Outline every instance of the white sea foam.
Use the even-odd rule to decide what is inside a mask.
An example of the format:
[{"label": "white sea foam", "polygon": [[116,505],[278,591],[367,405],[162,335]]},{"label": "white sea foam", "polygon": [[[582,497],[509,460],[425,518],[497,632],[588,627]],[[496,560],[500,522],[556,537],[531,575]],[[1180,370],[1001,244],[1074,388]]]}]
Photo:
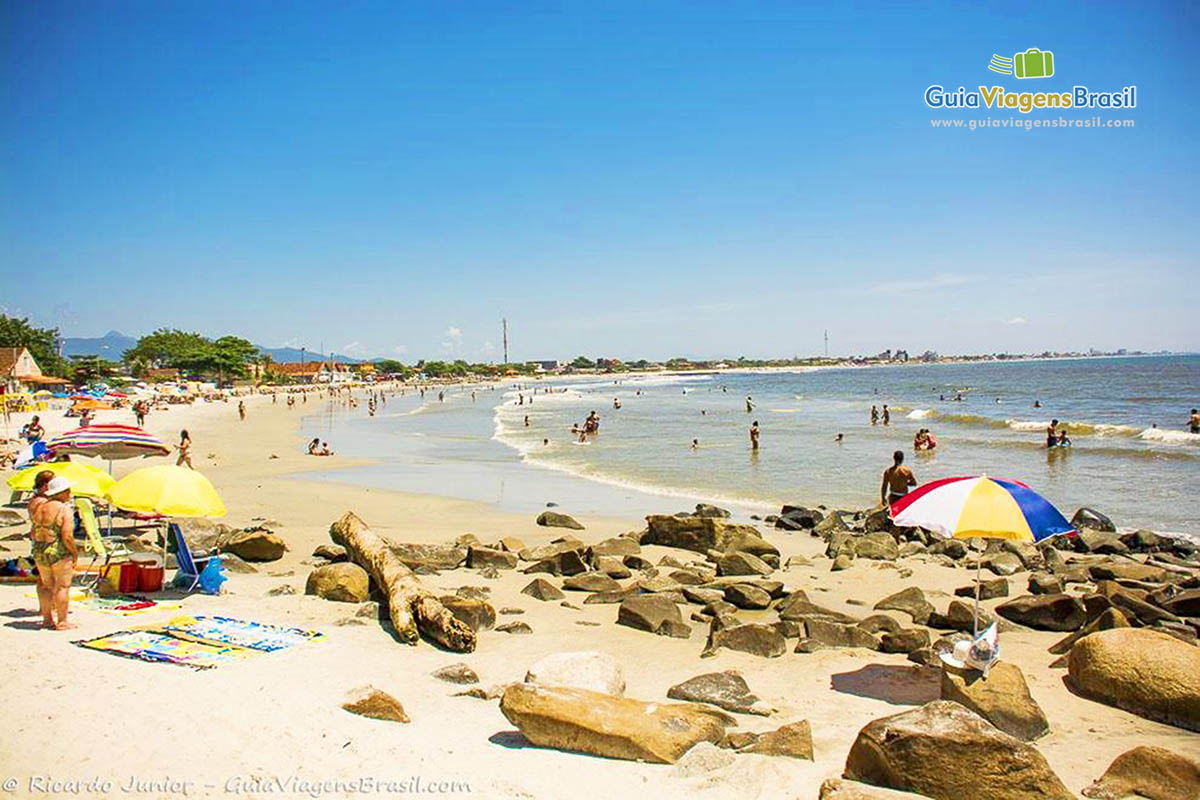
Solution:
[{"label": "white sea foam", "polygon": [[906,418],[917,420],[930,418],[930,417],[935,415],[935,411],[932,409],[915,409],[906,415]]},{"label": "white sea foam", "polygon": [[1200,445],[1200,434],[1193,434],[1189,432],[1157,428],[1144,429],[1138,436],[1139,439],[1167,444],[1184,445]]}]

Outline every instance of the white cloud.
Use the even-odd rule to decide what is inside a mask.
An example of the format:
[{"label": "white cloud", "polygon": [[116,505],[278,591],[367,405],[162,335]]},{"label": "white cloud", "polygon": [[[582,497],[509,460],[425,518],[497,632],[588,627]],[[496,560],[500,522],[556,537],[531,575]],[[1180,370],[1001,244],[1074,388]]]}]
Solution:
[{"label": "white cloud", "polygon": [[1027,323],[1027,319],[1022,316],[1015,316],[1008,319],[1004,320],[1004,324],[1009,325],[1023,325]]},{"label": "white cloud", "polygon": [[344,345],[341,348],[344,354],[352,356],[360,356],[364,354],[366,350],[365,346],[360,341],[354,341]]},{"label": "white cloud", "polygon": [[299,349],[301,346],[300,340],[294,337],[281,343],[278,347],[285,348]]},{"label": "white cloud", "polygon": [[945,273],[922,279],[887,281],[876,284],[869,289],[874,293],[899,294],[909,294],[971,284],[977,281],[979,277],[967,275],[950,273]]},{"label": "white cloud", "polygon": [[463,334],[461,329],[455,326],[449,326],[445,333],[447,339],[441,342],[442,350],[446,353],[456,356],[461,353]]}]

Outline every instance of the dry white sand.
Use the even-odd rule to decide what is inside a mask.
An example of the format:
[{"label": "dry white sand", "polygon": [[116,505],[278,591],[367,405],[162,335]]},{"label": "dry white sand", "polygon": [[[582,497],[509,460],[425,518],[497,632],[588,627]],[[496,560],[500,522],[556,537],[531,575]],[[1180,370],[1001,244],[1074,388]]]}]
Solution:
[{"label": "dry white sand", "polygon": [[[73,794],[87,794],[90,780],[110,782],[91,796],[159,796],[342,797],[350,792],[333,781],[396,782],[395,793],[427,792],[434,782],[455,782],[462,797],[534,798],[645,796],[720,798],[814,797],[821,780],[838,775],[858,729],[874,718],[899,712],[938,696],[937,672],[917,670],[901,655],[842,649],[764,659],[728,651],[701,661],[705,627],[696,624],[690,640],[667,639],[615,625],[617,605],[589,605],[574,611],[519,594],[531,577],[510,571],[491,581],[465,569],[423,579],[433,587],[489,586],[495,608],[515,606],[533,629],[532,637],[483,632],[476,653],[464,655],[398,644],[377,625],[337,625],[357,607],[302,595],[310,552],[328,539],[328,524],[350,509],[387,537],[415,542],[447,542],[468,531],[488,543],[508,534],[538,545],[563,533],[535,526],[532,516],[506,514],[483,504],[307,481],[303,471],[342,462],[305,457],[295,425],[302,411],[258,397],[248,399],[249,419],[238,422],[235,402],[179,407],[150,415],[147,428],[173,442],[180,427],[191,430],[195,465],[212,479],[229,506],[228,524],[246,526],[255,517],[277,520],[291,552],[252,575],[232,574],[222,596],[193,595],[183,601],[183,612],[215,614],[322,630],[326,639],[203,672],[130,660],[77,648],[70,641],[166,620],[178,610],[122,618],[76,607],[70,634],[38,630],[32,587],[0,586],[0,672],[7,682],[0,708],[0,787],[14,796],[39,796],[56,781],[84,782]],[[461,688],[429,677],[432,670],[462,660],[487,684],[521,680],[528,664],[549,653],[580,649],[605,650],[623,664],[630,697],[662,701],[669,686],[700,673],[740,669],[754,692],[779,710],[770,718],[738,716],[744,730],[763,731],[805,718],[811,722],[816,761],[738,755],[733,766],[706,776],[679,777],[677,769],[533,748],[523,744],[494,702],[450,696]],[[1077,792],[1099,776],[1117,754],[1140,743],[1196,754],[1200,737],[1074,696],[1065,687],[1046,650],[1059,634],[1025,631],[1003,635],[1004,656],[1024,669],[1033,694],[1052,722],[1052,732],[1035,744],[1070,788]],[[909,584],[920,585],[942,610],[954,588],[971,582],[972,572],[909,561],[912,578],[863,562],[834,574],[823,557],[779,574],[791,588],[804,588],[815,602],[863,617],[875,601]],[[370,683],[400,698],[413,722],[403,725],[365,719],[340,710],[348,690]],[[817,557],[825,547],[818,538],[763,529],[784,554]],[[641,519],[580,517],[590,542],[642,527]],[[73,426],[73,421],[42,414],[52,432]],[[271,597],[266,591],[288,583],[302,594]],[[130,421],[129,412],[102,412],[98,421]],[[25,542],[4,541],[5,556],[26,551]],[[117,462],[118,476],[147,462]],[[645,555],[655,561],[669,550],[649,547]],[[1011,579],[1014,594],[1022,593],[1024,576]]]}]

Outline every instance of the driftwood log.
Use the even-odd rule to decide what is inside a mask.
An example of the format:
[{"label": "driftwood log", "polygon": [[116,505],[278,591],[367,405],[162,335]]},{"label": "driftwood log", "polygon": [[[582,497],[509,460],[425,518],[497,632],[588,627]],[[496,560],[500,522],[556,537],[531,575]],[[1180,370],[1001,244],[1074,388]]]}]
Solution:
[{"label": "driftwood log", "polygon": [[416,645],[421,634],[445,648],[457,652],[473,652],[476,645],[476,632],[445,608],[433,593],[423,586],[417,576],[395,556],[383,539],[371,532],[367,525],[352,512],[348,512],[331,526],[330,533],[334,542],[346,548],[349,558],[368,571],[387,597],[389,616],[399,638],[407,644]]}]

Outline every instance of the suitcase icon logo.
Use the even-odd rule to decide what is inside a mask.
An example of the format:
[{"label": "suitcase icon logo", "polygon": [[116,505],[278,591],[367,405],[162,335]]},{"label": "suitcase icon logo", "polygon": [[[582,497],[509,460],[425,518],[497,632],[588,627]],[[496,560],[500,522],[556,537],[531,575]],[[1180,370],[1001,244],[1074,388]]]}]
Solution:
[{"label": "suitcase icon logo", "polygon": [[1046,78],[1054,75],[1054,54],[1050,51],[1043,51],[1037,48],[1030,48],[1022,53],[1017,53],[1011,58],[993,54],[987,69],[1001,74],[1012,75],[1019,79]]}]

